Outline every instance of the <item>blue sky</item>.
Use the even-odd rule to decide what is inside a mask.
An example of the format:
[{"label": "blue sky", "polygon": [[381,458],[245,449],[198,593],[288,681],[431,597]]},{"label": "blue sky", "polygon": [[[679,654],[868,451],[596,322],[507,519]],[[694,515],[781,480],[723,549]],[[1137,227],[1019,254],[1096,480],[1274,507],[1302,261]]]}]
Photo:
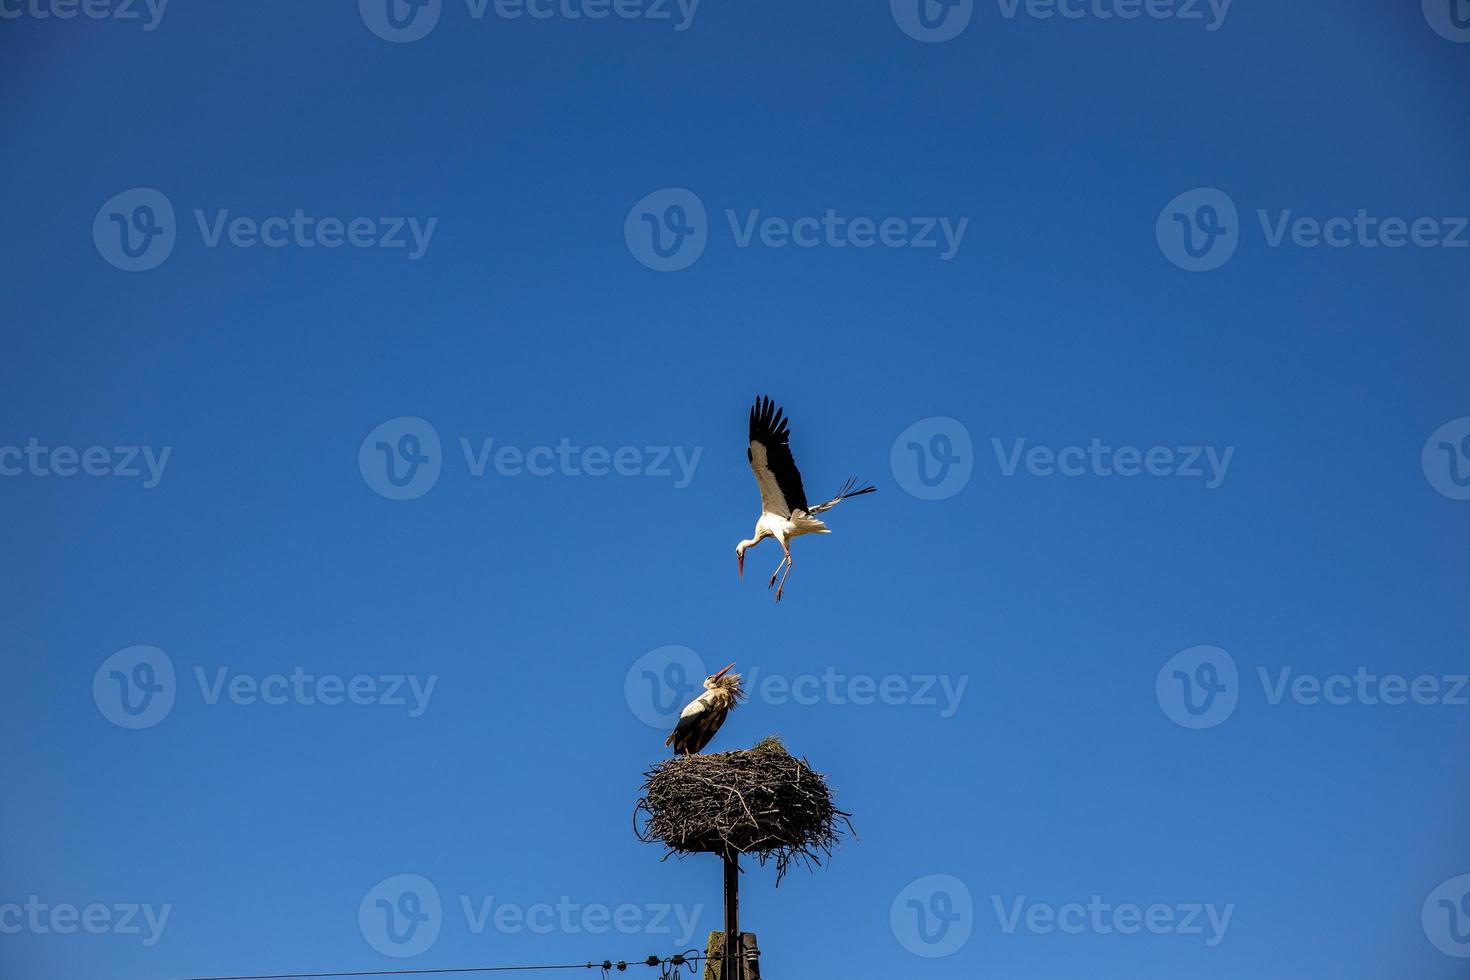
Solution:
[{"label": "blue sky", "polygon": [[[861,834],[815,875],[749,867],[741,904],[773,977],[1461,977],[1470,939],[1465,743],[1470,444],[1466,93],[1470,10],[1445,3],[1142,4],[966,4],[661,4],[521,6],[249,3],[88,6],[1,0],[4,352],[0,360],[1,636],[0,975],[9,980],[167,977],[580,962],[680,952],[719,925],[719,866],[710,858],[665,861],[630,832],[642,772],[664,756],[662,722],[707,671],[736,660],[754,690],[711,747],[743,747],[774,731],[829,778]],[[766,542],[737,581],[732,551],[759,513],[744,453],[747,405],[761,392],[782,402],[812,497],[856,474],[881,488],[832,512],[832,536],[802,539],[779,607],[763,583],[780,554]]]}]

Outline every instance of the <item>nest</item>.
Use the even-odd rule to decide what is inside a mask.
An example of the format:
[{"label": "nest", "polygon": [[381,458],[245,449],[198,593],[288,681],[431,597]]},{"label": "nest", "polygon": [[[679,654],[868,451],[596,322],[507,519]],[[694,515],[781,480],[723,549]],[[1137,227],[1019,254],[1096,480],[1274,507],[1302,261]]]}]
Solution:
[{"label": "nest", "polygon": [[776,738],[767,738],[751,750],[671,758],[645,773],[644,792],[635,809],[635,832],[642,841],[663,843],[671,854],[714,853],[722,855],[754,854],[763,866],[768,860],[775,860],[778,884],[794,860],[810,868],[829,858],[843,831],[855,836],[848,814],[836,808],[827,782],[802,759],[792,756]]}]

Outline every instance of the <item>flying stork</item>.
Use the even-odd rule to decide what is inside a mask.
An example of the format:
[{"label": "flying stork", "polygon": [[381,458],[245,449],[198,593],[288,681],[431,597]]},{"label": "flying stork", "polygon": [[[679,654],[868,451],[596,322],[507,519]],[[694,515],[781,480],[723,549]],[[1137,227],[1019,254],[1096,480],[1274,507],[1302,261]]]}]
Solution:
[{"label": "flying stork", "polygon": [[698,754],[710,741],[722,725],[728,713],[745,695],[741,687],[741,675],[727,673],[735,666],[733,662],[703,681],[705,691],[684,707],[674,729],[663,744],[673,747],[675,756]]},{"label": "flying stork", "polygon": [[832,499],[814,506],[808,506],[800,475],[790,449],[788,419],[768,396],[758,397],[750,411],[748,459],[760,489],[762,512],[756,524],[754,538],[740,541],[736,547],[739,574],[743,579],[743,562],[745,551],[767,537],[776,537],[783,550],[783,559],[771,577],[767,588],[773,586],[785,567],[775,597],[779,603],[792,562],[789,541],[796,536],[813,533],[831,533],[824,523],[814,517],[849,497],[873,492],[876,488],[870,485],[858,486],[855,480],[849,479]]}]

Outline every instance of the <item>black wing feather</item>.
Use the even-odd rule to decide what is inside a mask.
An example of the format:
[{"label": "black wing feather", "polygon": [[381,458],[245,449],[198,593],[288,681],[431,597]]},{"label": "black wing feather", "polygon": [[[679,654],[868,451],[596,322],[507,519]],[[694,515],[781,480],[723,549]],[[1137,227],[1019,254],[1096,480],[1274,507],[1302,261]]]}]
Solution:
[{"label": "black wing feather", "polygon": [[801,478],[789,446],[789,424],[781,409],[767,396],[760,396],[750,410],[749,425],[749,440],[761,444],[765,451],[767,464],[790,510],[807,510],[808,504]]},{"label": "black wing feather", "polygon": [[680,718],[664,744],[673,747],[674,755],[699,753],[706,747],[723,724],[729,709],[707,708],[703,710]]}]

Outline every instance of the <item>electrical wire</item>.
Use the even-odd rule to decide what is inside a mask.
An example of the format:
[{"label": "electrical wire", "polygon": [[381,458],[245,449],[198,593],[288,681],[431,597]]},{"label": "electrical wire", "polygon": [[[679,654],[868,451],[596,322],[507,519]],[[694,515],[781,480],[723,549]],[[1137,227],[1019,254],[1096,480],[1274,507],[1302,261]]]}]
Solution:
[{"label": "electrical wire", "polygon": [[692,974],[696,968],[695,964],[707,958],[693,950],[685,953],[663,958],[651,956],[644,960],[630,961],[612,961],[560,964],[419,969],[364,971],[352,971],[182,978],[185,980],[322,980],[326,978],[430,975],[583,969],[601,969],[606,977],[612,970],[625,971],[631,966],[660,967],[662,977],[667,978],[678,972],[679,967],[688,966]]}]

